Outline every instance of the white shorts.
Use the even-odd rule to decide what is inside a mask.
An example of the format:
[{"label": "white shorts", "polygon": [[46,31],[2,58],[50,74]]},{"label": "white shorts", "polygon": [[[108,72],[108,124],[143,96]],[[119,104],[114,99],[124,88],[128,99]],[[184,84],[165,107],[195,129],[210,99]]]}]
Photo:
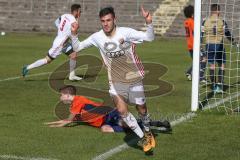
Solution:
[{"label": "white shorts", "polygon": [[134,84],[116,83],[111,83],[110,86],[109,92],[111,96],[114,96],[119,95],[123,97],[125,101],[125,102],[138,105],[142,105],[146,103],[146,100],[144,92],[144,88],[142,82],[143,81],[141,81]]},{"label": "white shorts", "polygon": [[56,37],[54,41],[52,46],[48,52],[48,57],[52,59],[54,59],[62,53],[62,50],[66,41],[67,41],[67,38],[64,38]]}]

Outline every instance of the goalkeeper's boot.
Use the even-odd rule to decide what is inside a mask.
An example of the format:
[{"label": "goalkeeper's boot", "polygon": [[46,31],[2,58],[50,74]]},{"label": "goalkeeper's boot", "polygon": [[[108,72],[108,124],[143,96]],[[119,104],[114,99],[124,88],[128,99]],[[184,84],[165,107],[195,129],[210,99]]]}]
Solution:
[{"label": "goalkeeper's boot", "polygon": [[[172,130],[170,122],[166,120],[162,121],[151,121],[150,124],[151,128],[156,129],[160,131],[169,132],[173,131]],[[158,128],[155,128],[156,127]]]},{"label": "goalkeeper's boot", "polygon": [[192,79],[192,75],[188,73],[186,73],[186,76],[189,81],[193,80]]},{"label": "goalkeeper's boot", "polygon": [[162,122],[162,123],[165,128],[166,128],[166,131],[172,131],[171,125],[169,121],[165,120]]},{"label": "goalkeeper's boot", "polygon": [[221,86],[223,85],[217,85],[216,88],[215,93],[223,93],[223,90]]},{"label": "goalkeeper's boot", "polygon": [[202,84],[206,84],[207,82],[208,81],[204,78],[202,78],[198,81]]},{"label": "goalkeeper's boot", "polygon": [[151,140],[148,136],[144,135],[144,137],[138,141],[138,145],[142,147],[144,152],[148,152],[152,150],[152,147]]},{"label": "goalkeeper's boot", "polygon": [[22,69],[22,76],[25,77],[28,73],[29,69],[28,71],[27,66],[24,66]]},{"label": "goalkeeper's boot", "polygon": [[213,83],[211,87],[213,92],[215,94],[217,90],[217,86],[214,82],[214,85]]}]

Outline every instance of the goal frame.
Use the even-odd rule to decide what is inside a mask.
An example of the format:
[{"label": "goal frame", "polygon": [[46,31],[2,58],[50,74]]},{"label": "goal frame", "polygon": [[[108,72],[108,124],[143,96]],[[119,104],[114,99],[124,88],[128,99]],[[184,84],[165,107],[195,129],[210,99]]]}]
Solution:
[{"label": "goal frame", "polygon": [[202,0],[195,0],[194,9],[194,38],[193,55],[193,59],[192,78],[192,86],[191,105],[191,110],[192,112],[196,112],[198,110],[199,104],[199,83],[199,69],[200,55],[200,51],[201,27],[201,6]]}]

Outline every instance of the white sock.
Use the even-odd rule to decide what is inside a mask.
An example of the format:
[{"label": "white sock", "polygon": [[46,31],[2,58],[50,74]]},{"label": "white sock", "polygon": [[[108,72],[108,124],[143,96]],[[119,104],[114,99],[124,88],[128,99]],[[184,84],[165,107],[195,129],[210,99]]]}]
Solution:
[{"label": "white sock", "polygon": [[40,59],[29,65],[27,67],[28,70],[38,67],[42,66],[46,64],[47,64],[47,59],[43,58],[44,59]]},{"label": "white sock", "polygon": [[144,134],[137,122],[136,118],[129,112],[128,112],[126,116],[122,116],[123,121],[138,135],[141,139],[144,135]]},{"label": "white sock", "polygon": [[70,59],[69,63],[70,71],[70,76],[69,74],[70,77],[75,76],[75,71],[74,70],[76,66],[76,60]]}]

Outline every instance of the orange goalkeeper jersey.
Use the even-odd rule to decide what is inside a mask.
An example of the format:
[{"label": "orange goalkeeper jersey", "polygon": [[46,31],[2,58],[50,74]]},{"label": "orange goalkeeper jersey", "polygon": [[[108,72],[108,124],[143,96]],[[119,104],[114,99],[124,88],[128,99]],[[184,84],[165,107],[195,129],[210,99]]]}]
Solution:
[{"label": "orange goalkeeper jersey", "polygon": [[186,35],[188,50],[193,50],[193,44],[194,28],[194,19],[192,18],[187,18],[184,22],[185,32],[186,30]]},{"label": "orange goalkeeper jersey", "polygon": [[70,108],[70,112],[73,114],[80,115],[80,119],[76,119],[79,121],[86,122],[90,125],[95,127],[99,127],[104,123],[105,115],[100,113],[95,113],[94,110],[97,106],[98,107],[102,106],[102,103],[98,103],[91,100],[83,96],[75,96],[72,103]]}]

